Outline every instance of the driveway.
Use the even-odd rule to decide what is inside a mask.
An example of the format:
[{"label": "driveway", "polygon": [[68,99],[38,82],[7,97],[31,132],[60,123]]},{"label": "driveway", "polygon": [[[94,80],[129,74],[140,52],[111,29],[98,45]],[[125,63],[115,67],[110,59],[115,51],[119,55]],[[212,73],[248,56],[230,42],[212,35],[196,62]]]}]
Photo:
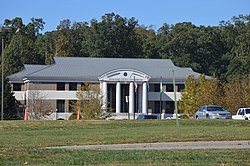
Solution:
[{"label": "driveway", "polygon": [[81,149],[88,150],[167,150],[188,149],[250,149],[250,140],[246,140],[248,141],[212,141],[192,142],[172,142],[152,143],[146,143],[126,144],[113,144],[97,145],[93,145],[73,146],[67,146],[53,147],[49,147],[47,148],[54,149],[60,149],[79,150],[83,150]]}]

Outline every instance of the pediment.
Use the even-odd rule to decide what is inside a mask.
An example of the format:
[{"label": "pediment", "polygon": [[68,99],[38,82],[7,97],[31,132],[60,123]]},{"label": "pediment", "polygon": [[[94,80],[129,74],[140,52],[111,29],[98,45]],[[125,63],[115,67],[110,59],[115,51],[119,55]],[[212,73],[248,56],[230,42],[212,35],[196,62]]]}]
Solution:
[{"label": "pediment", "polygon": [[129,81],[133,81],[142,82],[147,81],[151,78],[147,74],[137,70],[133,69],[117,69],[110,71],[106,73],[105,73],[99,77],[98,76],[99,81],[116,81],[124,82]]}]

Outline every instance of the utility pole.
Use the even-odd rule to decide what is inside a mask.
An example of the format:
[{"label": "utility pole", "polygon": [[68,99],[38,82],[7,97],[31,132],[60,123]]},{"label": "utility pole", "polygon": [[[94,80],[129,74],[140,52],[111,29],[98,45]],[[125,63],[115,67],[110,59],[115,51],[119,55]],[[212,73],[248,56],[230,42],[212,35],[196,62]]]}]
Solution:
[{"label": "utility pole", "polygon": [[173,80],[174,92],[174,96],[175,110],[176,118],[176,122],[177,128],[179,126],[178,117],[178,113],[177,102],[176,95],[176,91],[177,87],[176,89],[175,75],[174,70],[173,72]]},{"label": "utility pole", "polygon": [[162,114],[162,96],[163,88],[162,81],[162,77],[161,75],[160,82],[160,119],[163,119],[161,118]]},{"label": "utility pole", "polygon": [[2,47],[1,62],[1,75],[2,73],[1,78],[1,84],[2,82],[1,87],[2,92],[1,95],[1,119],[3,122],[3,113],[4,105],[3,107],[4,103],[4,39],[2,34]]}]

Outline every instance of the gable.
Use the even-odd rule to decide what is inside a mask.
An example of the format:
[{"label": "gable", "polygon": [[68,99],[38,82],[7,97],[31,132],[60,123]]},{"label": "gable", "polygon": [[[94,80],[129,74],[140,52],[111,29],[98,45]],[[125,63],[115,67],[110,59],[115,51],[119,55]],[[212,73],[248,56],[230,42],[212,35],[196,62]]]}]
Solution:
[{"label": "gable", "polygon": [[105,73],[99,77],[98,76],[99,81],[121,81],[119,82],[126,81],[134,81],[134,80],[138,82],[142,82],[147,81],[150,79],[150,75],[149,77],[146,73],[133,69],[117,69],[110,71],[106,73]]}]

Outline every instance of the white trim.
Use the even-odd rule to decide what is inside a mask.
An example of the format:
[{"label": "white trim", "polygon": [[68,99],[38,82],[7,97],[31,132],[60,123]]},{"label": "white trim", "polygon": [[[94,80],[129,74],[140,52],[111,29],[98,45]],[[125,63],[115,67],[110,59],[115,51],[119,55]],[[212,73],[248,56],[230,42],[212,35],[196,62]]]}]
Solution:
[{"label": "white trim", "polygon": [[134,81],[141,82],[147,81],[151,78],[148,75],[140,71],[133,69],[116,69],[105,73],[99,77],[98,76],[99,81],[104,81],[119,82],[117,81],[124,82]]},{"label": "white trim", "polygon": [[[39,95],[43,96],[43,99],[46,100],[78,100],[76,96],[76,92],[78,91],[65,91],[47,90],[40,90],[39,91]],[[28,97],[28,93],[29,94],[38,90],[29,90],[27,91],[13,91],[14,93],[15,98],[18,100],[25,100],[25,96]],[[148,97],[148,101],[159,101],[160,99],[160,93],[158,92],[147,92],[149,93]],[[174,101],[174,92],[164,92],[162,96],[162,101]],[[181,97],[181,93],[179,92],[177,92],[177,101],[179,101]],[[132,89],[134,90],[134,88],[132,88],[132,82],[131,85],[131,91],[133,94]]]}]

